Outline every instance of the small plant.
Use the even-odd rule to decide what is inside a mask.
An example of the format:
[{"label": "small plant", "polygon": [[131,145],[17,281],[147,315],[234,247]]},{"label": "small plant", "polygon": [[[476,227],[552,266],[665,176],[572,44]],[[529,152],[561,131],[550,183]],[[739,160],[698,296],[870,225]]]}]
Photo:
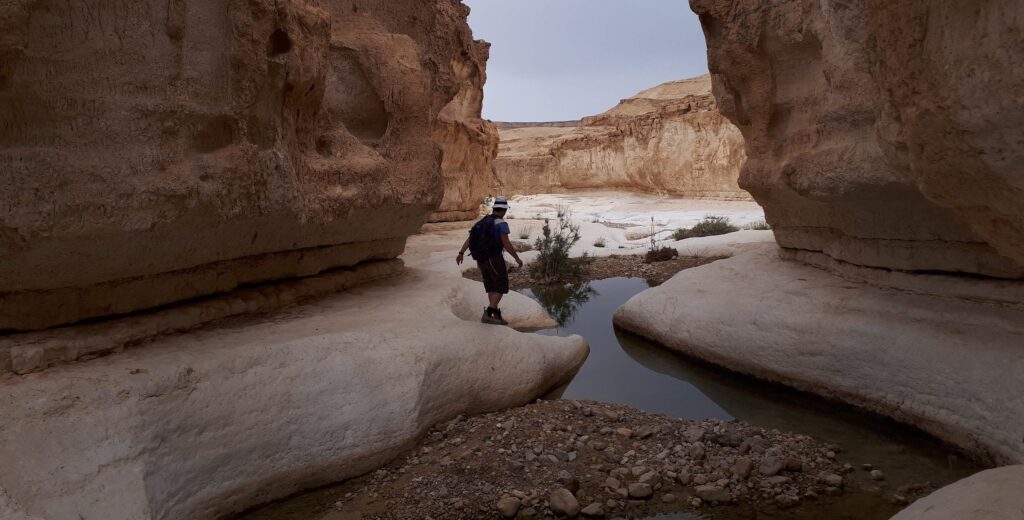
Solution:
[{"label": "small plant", "polygon": [[648,264],[656,262],[667,261],[678,257],[679,253],[676,249],[665,246],[652,249],[645,253],[644,262]]},{"label": "small plant", "polygon": [[530,264],[530,273],[533,278],[544,283],[559,282],[579,277],[589,261],[586,255],[578,258],[573,258],[569,256],[571,248],[581,239],[579,226],[571,223],[566,212],[557,221],[557,227],[552,230],[550,221],[546,219],[542,231],[542,235],[536,239],[534,245],[539,254],[536,260]]},{"label": "small plant", "polygon": [[758,220],[743,226],[743,229],[748,230],[770,230],[771,228],[769,224],[764,220]]},{"label": "small plant", "polygon": [[518,238],[524,240],[528,240],[531,236],[533,232],[534,228],[531,226],[527,226],[519,230],[518,234]]},{"label": "small plant", "polygon": [[559,204],[555,206],[557,219],[560,221],[564,219],[568,219],[570,215],[569,206],[565,204]]},{"label": "small plant", "polygon": [[740,229],[733,225],[727,217],[708,215],[694,226],[690,228],[680,228],[675,231],[672,236],[674,240],[681,240],[689,238],[703,237],[721,235],[734,232]]},{"label": "small plant", "polygon": [[605,239],[603,237],[599,238],[593,243],[594,247],[602,248],[606,247],[606,243]]}]

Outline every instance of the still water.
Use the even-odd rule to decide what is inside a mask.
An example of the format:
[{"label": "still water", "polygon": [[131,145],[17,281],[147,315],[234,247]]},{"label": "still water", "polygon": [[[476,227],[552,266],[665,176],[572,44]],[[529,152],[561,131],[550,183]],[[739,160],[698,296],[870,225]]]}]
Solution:
[{"label": "still water", "polygon": [[[740,420],[760,427],[799,432],[842,447],[840,459],[857,467],[867,462],[886,473],[885,482],[872,482],[865,471],[857,470],[847,477],[856,490],[836,499],[826,499],[786,512],[781,518],[887,519],[901,508],[889,500],[900,486],[921,484],[944,485],[983,469],[961,456],[956,449],[916,430],[877,415],[786,388],[759,381],[696,362],[613,327],[612,313],[632,296],[649,287],[645,280],[636,278],[612,278],[587,283],[520,291],[540,302],[562,325],[539,333],[551,335],[581,334],[590,343],[591,354],[577,376],[559,393],[563,398],[597,400],[629,405],[642,410],[687,419]],[[730,518],[770,518],[770,513],[732,510]],[[690,515],[657,517],[662,520],[698,518]]]}]

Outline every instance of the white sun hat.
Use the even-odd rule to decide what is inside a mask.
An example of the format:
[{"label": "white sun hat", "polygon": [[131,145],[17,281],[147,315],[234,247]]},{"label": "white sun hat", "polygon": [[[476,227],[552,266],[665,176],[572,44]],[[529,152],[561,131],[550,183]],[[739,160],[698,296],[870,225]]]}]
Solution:
[{"label": "white sun hat", "polygon": [[496,197],[492,205],[492,209],[509,209],[509,205],[507,199],[504,197]]}]

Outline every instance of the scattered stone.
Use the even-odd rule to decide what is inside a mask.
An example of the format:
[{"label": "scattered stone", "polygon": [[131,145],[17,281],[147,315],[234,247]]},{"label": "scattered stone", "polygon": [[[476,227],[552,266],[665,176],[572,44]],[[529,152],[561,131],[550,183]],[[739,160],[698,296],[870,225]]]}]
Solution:
[{"label": "scattered stone", "polygon": [[663,502],[668,504],[673,503],[675,503],[678,499],[678,498],[675,494],[671,493],[667,493],[661,496],[662,503]]},{"label": "scattered stone", "polygon": [[784,470],[792,472],[801,472],[803,469],[803,462],[799,459],[795,457],[787,457],[785,460]]},{"label": "scattered stone", "polygon": [[683,437],[686,441],[690,443],[694,443],[702,440],[705,434],[705,429],[697,427],[689,428],[683,432]]},{"label": "scattered stone", "polygon": [[604,510],[600,503],[594,502],[585,507],[581,510],[582,516],[593,518],[597,518],[605,516]]},{"label": "scattered stone", "polygon": [[617,489],[621,487],[620,481],[614,477],[608,477],[604,483],[604,487],[611,489]]},{"label": "scattered stone", "polygon": [[630,498],[641,499],[649,499],[653,494],[653,489],[651,485],[643,483],[633,483],[628,485],[628,495]]},{"label": "scattered stone", "polygon": [[821,480],[826,484],[831,487],[842,488],[844,480],[842,476],[835,474],[830,474],[826,473],[821,476]]},{"label": "scattered stone", "polygon": [[633,431],[631,429],[625,428],[619,428],[615,430],[615,433],[628,439],[629,437],[630,439],[633,435]]},{"label": "scattered stone", "polygon": [[731,501],[731,494],[725,489],[716,485],[705,485],[703,486],[698,486],[695,491],[696,496],[705,502],[714,502],[725,503]]},{"label": "scattered stone", "polygon": [[515,518],[518,513],[521,506],[521,502],[520,499],[513,497],[502,497],[497,503],[497,508],[500,514],[505,518]]},{"label": "scattered stone", "polygon": [[862,464],[862,469],[869,472],[873,470],[874,468],[872,464]]},{"label": "scattered stone", "polygon": [[580,506],[578,501],[574,494],[567,489],[563,488],[559,488],[550,494],[548,500],[551,510],[560,515],[572,517],[577,516],[580,512]]},{"label": "scattered stone", "polygon": [[764,458],[759,468],[759,473],[766,476],[772,476],[776,475],[785,468],[785,462],[783,459],[776,457],[770,456]]},{"label": "scattered stone", "polygon": [[745,479],[749,477],[753,467],[753,462],[747,457],[739,457],[731,467],[731,471],[733,475],[740,479]]},{"label": "scattered stone", "polygon": [[885,479],[884,473],[881,471],[876,469],[870,471],[871,480],[880,481]]},{"label": "scattered stone", "polygon": [[557,483],[572,493],[576,493],[580,488],[580,482],[566,470],[563,470],[559,472],[557,479]]},{"label": "scattered stone", "polygon": [[784,495],[778,495],[775,500],[780,507],[784,508],[789,508],[794,507],[800,503],[800,497],[792,495]]}]

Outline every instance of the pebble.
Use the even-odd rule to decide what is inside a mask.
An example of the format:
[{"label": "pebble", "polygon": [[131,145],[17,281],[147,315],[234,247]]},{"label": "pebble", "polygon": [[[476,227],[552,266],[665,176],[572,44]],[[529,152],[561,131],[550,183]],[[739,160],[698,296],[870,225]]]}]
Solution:
[{"label": "pebble", "polygon": [[775,500],[781,508],[789,508],[794,507],[800,503],[800,498],[797,496],[784,494],[776,497]]},{"label": "pebble", "polygon": [[883,472],[879,470],[875,469],[870,471],[871,480],[880,481],[885,479],[885,476]]},{"label": "pebble", "polygon": [[594,502],[585,507],[581,511],[582,515],[586,517],[590,517],[594,518],[598,517],[602,517],[605,515],[604,510],[600,503]]},{"label": "pebble", "polygon": [[580,512],[580,505],[574,494],[567,489],[563,488],[559,488],[552,492],[548,498],[549,506],[556,514],[572,517],[577,516]]},{"label": "pebble", "polygon": [[717,502],[724,503],[730,501],[731,496],[727,490],[719,486],[713,485],[706,485],[702,486],[698,486],[695,491],[697,497],[706,502]]},{"label": "pebble", "polygon": [[661,500],[665,503],[672,503],[677,502],[678,498],[675,494],[669,493],[665,493],[667,494],[662,495]]},{"label": "pebble", "polygon": [[633,435],[633,431],[631,429],[625,428],[619,428],[615,430],[615,433],[628,439],[629,437],[630,439]]},{"label": "pebble", "polygon": [[694,443],[702,440],[705,434],[705,430],[703,428],[695,427],[691,427],[683,432],[683,437],[686,441],[690,443]]},{"label": "pebble", "polygon": [[785,461],[781,458],[769,456],[763,460],[759,468],[759,473],[766,476],[772,476],[776,475],[785,468]]},{"label": "pebble", "polygon": [[739,457],[731,467],[731,471],[733,475],[741,479],[746,479],[751,473],[753,465],[752,461],[747,457]]},{"label": "pebble", "polygon": [[620,481],[614,477],[608,477],[604,483],[604,487],[611,489],[617,489],[621,487]]},{"label": "pebble", "polygon": [[653,494],[653,489],[651,485],[644,483],[633,483],[628,485],[628,496],[632,498],[641,499],[649,499]]},{"label": "pebble", "polygon": [[832,474],[823,474],[820,479],[829,486],[838,488],[843,486],[843,479],[840,475]]},{"label": "pebble", "polygon": [[579,480],[574,477],[566,469],[559,472],[557,479],[557,483],[572,493],[576,493],[580,488]]},{"label": "pebble", "polygon": [[518,513],[521,506],[521,502],[520,499],[513,497],[502,497],[497,503],[497,508],[500,514],[505,518],[515,518]]}]

